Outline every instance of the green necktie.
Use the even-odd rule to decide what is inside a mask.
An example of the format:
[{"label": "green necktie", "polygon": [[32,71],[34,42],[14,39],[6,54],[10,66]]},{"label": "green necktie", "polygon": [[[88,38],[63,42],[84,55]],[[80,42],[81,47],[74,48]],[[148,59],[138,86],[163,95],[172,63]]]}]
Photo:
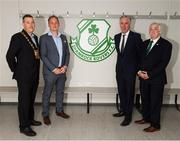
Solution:
[{"label": "green necktie", "polygon": [[149,52],[150,52],[153,41],[151,40],[148,45],[146,50],[146,54],[147,56]]}]

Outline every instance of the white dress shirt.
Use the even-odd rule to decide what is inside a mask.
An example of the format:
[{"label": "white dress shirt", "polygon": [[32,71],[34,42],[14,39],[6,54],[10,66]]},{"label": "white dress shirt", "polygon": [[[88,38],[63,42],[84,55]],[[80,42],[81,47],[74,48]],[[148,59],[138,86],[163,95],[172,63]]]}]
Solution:
[{"label": "white dress shirt", "polygon": [[119,45],[120,53],[121,51],[122,42],[123,38],[123,35],[125,35],[124,39],[125,37],[124,42],[124,50],[125,48],[125,47],[129,33],[131,31],[129,31],[125,33],[121,33],[121,37]]},{"label": "white dress shirt", "polygon": [[160,38],[160,35],[159,37],[153,40],[154,39],[150,39],[150,41],[154,41],[153,42],[149,51],[150,52],[151,51],[153,47],[157,42]]}]

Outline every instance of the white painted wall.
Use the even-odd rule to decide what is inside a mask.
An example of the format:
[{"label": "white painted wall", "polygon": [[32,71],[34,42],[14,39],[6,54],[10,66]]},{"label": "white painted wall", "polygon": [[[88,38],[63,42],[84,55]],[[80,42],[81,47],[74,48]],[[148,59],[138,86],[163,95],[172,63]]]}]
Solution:
[{"label": "white painted wall", "polygon": [[[176,10],[180,14],[180,0],[0,0],[0,15],[0,58],[0,86],[16,86],[16,82],[11,79],[12,74],[9,69],[6,62],[5,57],[6,52],[8,48],[11,35],[21,30],[21,19],[19,18],[19,14],[22,9],[22,13],[36,13],[37,10],[44,14],[47,13],[51,14],[53,10],[55,14],[59,15],[64,14],[68,11],[74,14],[79,14],[82,9],[84,14],[91,14],[94,12],[97,14],[105,14],[107,10],[111,14],[120,14],[120,16],[123,12],[126,14],[135,14],[137,10],[139,15],[147,15],[151,10],[153,15],[162,15],[166,12],[173,15]],[[68,75],[67,86],[85,86],[108,87],[116,87],[115,74],[116,52],[113,53],[113,55],[104,61],[97,63],[88,63],[83,61],[78,58],[71,52],[71,58],[69,70]],[[166,86],[169,88],[180,88],[180,81],[179,77],[180,67],[180,56],[179,52],[180,36],[180,20],[144,20],[141,19],[134,21],[133,28],[132,29],[142,34],[142,38],[147,40],[148,36],[148,27],[150,23],[155,21],[162,23],[163,27],[163,31],[162,36],[170,40],[173,44],[173,53],[171,61],[168,67],[168,74],[169,84]],[[73,18],[64,18],[62,22],[63,26],[62,30],[69,36],[73,37],[78,36],[78,30],[75,26],[80,22],[80,18],[71,19]],[[36,32],[39,36],[47,31],[47,19],[36,19]],[[111,24],[110,35],[112,37],[119,32],[118,19],[106,19]],[[40,85],[43,86],[43,80],[41,75]],[[102,98],[102,102],[103,100],[107,101],[111,98],[106,99],[106,100]]]}]

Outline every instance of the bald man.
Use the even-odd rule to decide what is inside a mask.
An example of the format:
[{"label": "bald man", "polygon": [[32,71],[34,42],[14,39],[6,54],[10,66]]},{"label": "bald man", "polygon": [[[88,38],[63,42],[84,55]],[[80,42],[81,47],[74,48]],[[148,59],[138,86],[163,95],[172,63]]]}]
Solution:
[{"label": "bald man", "polygon": [[150,39],[147,40],[143,42],[142,48],[143,48],[141,60],[140,69],[138,72],[138,75],[140,79],[140,91],[142,99],[142,117],[144,117],[140,120],[135,121],[135,123],[139,124],[143,124],[150,123],[150,126],[144,129],[145,132],[152,132],[159,131],[160,129],[160,115],[163,98],[163,93],[165,84],[167,83],[166,72],[166,68],[170,60],[171,56],[172,48],[172,44],[168,41],[162,38],[160,32],[160,24],[156,23],[152,23],[149,27],[149,31]]}]

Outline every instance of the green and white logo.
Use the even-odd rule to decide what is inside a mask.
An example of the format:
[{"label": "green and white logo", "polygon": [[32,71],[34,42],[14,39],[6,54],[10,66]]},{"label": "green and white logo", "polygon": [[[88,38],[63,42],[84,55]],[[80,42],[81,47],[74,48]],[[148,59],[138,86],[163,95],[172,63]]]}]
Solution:
[{"label": "green and white logo", "polygon": [[98,62],[103,60],[107,58],[112,54],[115,49],[115,46],[114,41],[110,36],[109,38],[108,33],[110,27],[109,23],[106,20],[102,19],[83,19],[77,26],[77,27],[79,31],[79,37],[71,38],[70,41],[70,46],[73,52],[81,59],[88,62]]}]

